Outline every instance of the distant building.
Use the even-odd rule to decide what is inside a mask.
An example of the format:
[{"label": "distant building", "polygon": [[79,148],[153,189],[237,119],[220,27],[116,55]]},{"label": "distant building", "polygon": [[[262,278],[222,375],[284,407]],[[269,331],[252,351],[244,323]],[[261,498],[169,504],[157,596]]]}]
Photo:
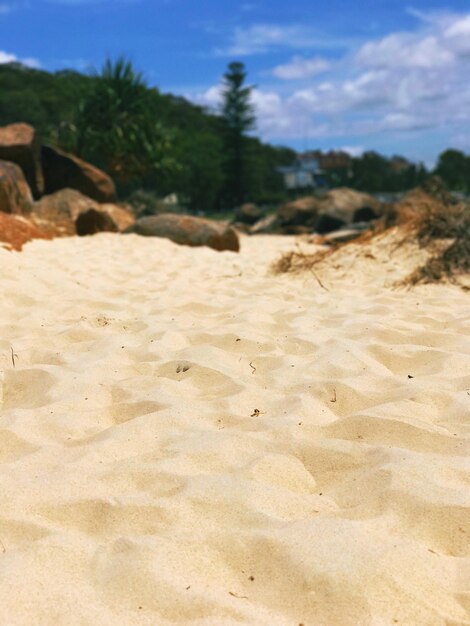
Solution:
[{"label": "distant building", "polygon": [[286,189],[290,190],[314,188],[325,185],[325,180],[317,159],[312,156],[305,159],[305,155],[298,155],[297,159],[289,166],[278,167],[277,171],[283,175]]},{"label": "distant building", "polygon": [[318,150],[304,154],[304,158],[316,158],[321,169],[326,172],[331,171],[338,171],[342,170],[347,173],[351,170],[353,161],[351,155],[341,150],[337,151],[322,152]]},{"label": "distant building", "polygon": [[318,150],[297,155],[295,162],[291,165],[277,168],[277,171],[283,174],[286,189],[291,190],[323,187],[343,181],[347,181],[352,175],[352,158],[348,153],[341,151],[331,151],[324,153]]}]

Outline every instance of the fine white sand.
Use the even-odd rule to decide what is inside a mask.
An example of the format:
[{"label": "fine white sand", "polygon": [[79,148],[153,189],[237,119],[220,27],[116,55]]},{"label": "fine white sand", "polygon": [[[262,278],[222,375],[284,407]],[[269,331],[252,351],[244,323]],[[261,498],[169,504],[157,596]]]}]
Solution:
[{"label": "fine white sand", "polygon": [[293,238],[261,237],[243,239],[241,255],[180,247],[164,240],[102,234],[94,237],[31,242],[21,254],[0,250],[0,625],[100,626],[189,624],[194,625],[345,626],[453,626],[470,624],[470,470],[469,463],[470,371],[470,295],[453,287],[439,285],[407,290],[384,288],[384,274],[369,272],[367,281],[347,270],[324,279],[329,291],[321,289],[312,273],[300,277],[268,275],[268,266],[282,251],[293,248]]}]

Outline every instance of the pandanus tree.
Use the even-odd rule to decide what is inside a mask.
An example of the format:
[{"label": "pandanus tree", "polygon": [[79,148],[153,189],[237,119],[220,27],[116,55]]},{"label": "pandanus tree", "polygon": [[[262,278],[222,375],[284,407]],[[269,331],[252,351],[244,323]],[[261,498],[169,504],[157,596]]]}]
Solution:
[{"label": "pandanus tree", "polygon": [[171,134],[158,121],[155,109],[155,90],[149,89],[141,74],[134,69],[131,62],[122,57],[114,61],[107,59],[100,74],[94,75],[88,92],[80,104],[75,123],[76,135],[76,149],[79,155],[106,170],[121,187],[126,187],[130,180],[147,179],[155,175],[164,175],[176,165],[171,156]]}]

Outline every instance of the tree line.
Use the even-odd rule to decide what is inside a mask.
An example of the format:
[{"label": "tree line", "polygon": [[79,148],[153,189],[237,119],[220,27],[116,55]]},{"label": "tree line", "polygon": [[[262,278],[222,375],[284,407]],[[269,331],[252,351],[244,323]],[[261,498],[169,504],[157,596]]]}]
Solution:
[{"label": "tree line", "polygon": [[250,102],[250,88],[245,85],[246,72],[242,63],[230,63],[224,78],[224,96],[221,111],[214,113],[174,95],[161,93],[156,87],[149,87],[141,73],[125,58],[105,62],[100,72],[84,74],[69,70],[50,73],[14,64],[0,66],[0,125],[23,121],[31,124],[36,128],[44,143],[51,142],[83,158],[108,172],[114,179],[121,197],[126,197],[139,189],[151,191],[161,197],[174,192],[194,211],[211,211],[232,208],[247,200],[264,204],[275,204],[285,197],[284,182],[277,168],[295,160],[295,151],[289,148],[269,145],[246,132],[254,128],[255,118]]},{"label": "tree line", "polygon": [[[274,205],[287,197],[283,180],[276,168],[293,163],[297,155],[292,149],[263,143],[251,133],[255,128],[255,114],[251,102],[251,87],[246,84],[246,71],[243,63],[230,63],[223,78],[222,103],[219,111],[213,112],[174,95],[161,93],[157,87],[150,87],[128,59],[106,60],[101,71],[85,74],[68,70],[51,73],[14,64],[0,65],[0,125],[21,121],[32,124],[45,142],[54,143],[107,171],[115,180],[121,197],[126,197],[140,189],[148,190],[161,197],[176,192],[190,210],[208,212],[233,208],[245,201]],[[404,190],[420,184],[430,174],[423,165],[415,165],[399,157],[388,159],[374,152],[368,152],[352,160],[350,168],[326,172],[327,183],[334,186],[346,185],[371,192]],[[453,190],[470,192],[470,157],[456,150],[448,150],[441,154],[435,170]],[[403,163],[397,169],[397,159]]]}]

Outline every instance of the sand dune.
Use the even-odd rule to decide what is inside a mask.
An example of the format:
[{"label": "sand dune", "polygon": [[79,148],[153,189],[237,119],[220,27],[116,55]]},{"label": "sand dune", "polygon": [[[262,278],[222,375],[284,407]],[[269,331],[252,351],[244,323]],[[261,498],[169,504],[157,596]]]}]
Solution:
[{"label": "sand dune", "polygon": [[268,275],[269,263],[294,244],[292,238],[262,237],[243,239],[241,255],[180,247],[166,241],[103,234],[95,237],[32,242],[19,254],[0,249],[2,304],[0,311],[0,625],[241,625],[317,626],[470,625],[470,480],[468,419],[470,415],[470,296],[456,288],[439,285],[407,290],[383,288],[387,273],[363,281],[345,271],[328,276],[328,291],[322,290],[312,275],[300,277]]}]

